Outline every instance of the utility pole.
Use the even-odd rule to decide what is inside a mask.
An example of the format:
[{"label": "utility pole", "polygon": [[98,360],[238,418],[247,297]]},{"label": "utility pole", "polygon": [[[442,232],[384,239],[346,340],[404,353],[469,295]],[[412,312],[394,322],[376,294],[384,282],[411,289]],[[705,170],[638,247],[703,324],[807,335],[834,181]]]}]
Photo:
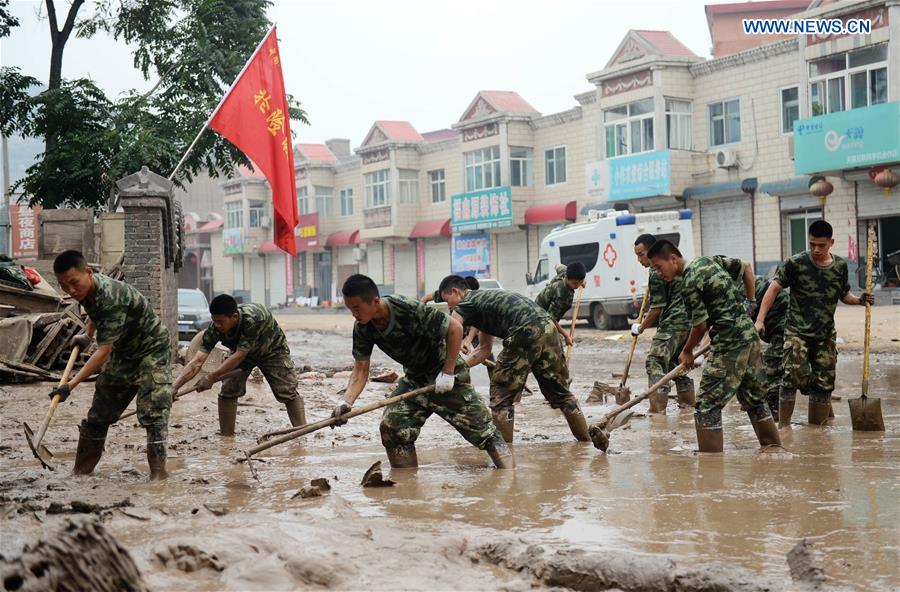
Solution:
[{"label": "utility pole", "polygon": [[9,211],[10,203],[10,195],[9,160],[7,136],[0,136],[0,142],[2,142],[2,173],[3,177],[2,198],[0,201],[0,252],[10,254],[11,256],[11,249],[10,238],[11,232]]}]

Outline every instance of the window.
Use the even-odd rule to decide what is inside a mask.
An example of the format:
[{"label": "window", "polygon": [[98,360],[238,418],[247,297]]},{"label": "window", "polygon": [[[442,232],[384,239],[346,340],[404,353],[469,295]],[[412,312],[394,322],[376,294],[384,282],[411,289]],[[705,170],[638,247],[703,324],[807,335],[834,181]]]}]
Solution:
[{"label": "window", "polygon": [[305,185],[297,189],[298,199],[298,209],[299,215],[304,215],[310,213],[310,207],[308,195],[308,189]]},{"label": "window", "polygon": [[692,150],[692,106],[691,102],[666,98],[665,102],[666,130],[667,134],[666,143],[666,147],[670,149]]},{"label": "window", "polygon": [[249,204],[249,226],[252,228],[258,228],[263,227],[263,219],[266,215],[266,207],[264,202],[255,202],[251,201]]},{"label": "window", "polygon": [[243,205],[241,201],[225,202],[226,222],[226,228],[243,228]]},{"label": "window", "polygon": [[442,168],[441,170],[436,170],[428,172],[431,188],[431,195],[432,203],[441,203],[446,201],[445,172]]},{"label": "window", "polygon": [[591,242],[582,244],[560,247],[560,262],[564,265],[568,265],[574,262],[580,262],[584,265],[587,272],[591,272],[595,266],[599,257],[599,242]]},{"label": "window", "polygon": [[607,158],[653,150],[654,146],[653,122],[654,112],[654,102],[653,97],[605,110],[604,116],[606,139],[606,152]]},{"label": "window", "polygon": [[369,208],[390,205],[390,173],[389,169],[385,169],[370,173],[365,174],[366,202],[366,207]]},{"label": "window", "polygon": [[352,188],[348,188],[346,189],[340,190],[339,194],[340,206],[340,215],[345,217],[353,215],[353,195]]},{"label": "window", "polygon": [[798,86],[780,90],[781,114],[781,130],[783,134],[788,134],[793,132],[793,123],[799,119],[799,90]]},{"label": "window", "polygon": [[316,212],[322,217],[333,216],[334,212],[333,201],[333,188],[321,186],[314,186],[315,199],[316,203]]},{"label": "window", "polygon": [[879,44],[848,52],[837,54],[809,62],[810,90],[810,112],[814,116],[887,102],[887,44]]},{"label": "window", "polygon": [[466,191],[468,192],[497,187],[501,186],[500,163],[500,154],[499,145],[465,153],[464,158],[466,177]]},{"label": "window", "polygon": [[547,258],[543,258],[539,260],[533,279],[532,280],[532,284],[538,284],[549,279],[549,262]]},{"label": "window", "polygon": [[564,146],[545,150],[545,185],[561,184],[566,182],[566,149]]},{"label": "window", "polygon": [[739,98],[715,103],[708,105],[709,114],[710,146],[716,146],[740,142],[741,138],[740,103]]},{"label": "window", "polygon": [[418,171],[412,170],[405,170],[401,169],[399,172],[399,199],[400,203],[411,204],[417,203],[418,199]]},{"label": "window", "polygon": [[531,148],[510,148],[510,167],[511,185],[521,187],[529,187],[533,185],[533,157]]},{"label": "window", "polygon": [[807,250],[808,232],[810,225],[817,220],[822,218],[821,210],[811,210],[806,212],[795,214],[788,216],[788,228],[789,234],[788,239],[791,256]]}]

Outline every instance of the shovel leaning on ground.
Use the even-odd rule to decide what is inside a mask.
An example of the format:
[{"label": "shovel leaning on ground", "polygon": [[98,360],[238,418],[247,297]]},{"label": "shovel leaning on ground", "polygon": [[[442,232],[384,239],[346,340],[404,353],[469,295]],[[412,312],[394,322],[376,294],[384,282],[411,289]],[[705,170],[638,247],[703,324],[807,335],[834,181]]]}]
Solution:
[{"label": "shovel leaning on ground", "polygon": [[[173,403],[183,396],[197,391],[198,389],[196,383],[194,386],[176,393],[173,397]],[[228,378],[239,376],[243,371],[239,369],[235,369],[225,374],[218,380],[216,382],[222,381]],[[117,421],[118,422],[138,414],[136,409],[121,415]]]},{"label": "shovel leaning on ground", "polygon": [[[632,363],[638,337],[638,335],[633,335],[632,340],[623,375],[616,393],[616,403],[620,405],[629,401],[630,395],[630,390],[625,386],[629,375],[630,367]],[[639,323],[643,320],[644,315],[648,301],[649,295],[649,286],[645,289],[639,314],[637,319]]]},{"label": "shovel leaning on ground", "polygon": [[[853,431],[885,431],[880,399],[867,397],[870,363],[871,315],[871,304],[866,302],[863,373],[860,398],[848,399]],[[872,279],[874,231],[873,226],[870,222],[868,229],[867,249],[866,292],[873,293],[873,283]]]},{"label": "shovel leaning on ground", "polygon": [[[604,451],[608,448],[610,431],[623,425],[627,422],[632,414],[620,415],[624,412],[646,399],[659,388],[689,371],[683,364],[679,364],[676,368],[669,372],[647,390],[631,400],[619,405],[601,417],[599,421],[590,427],[589,432],[595,447]],[[695,358],[704,354],[708,351],[710,346],[706,345],[695,353]]]},{"label": "shovel leaning on ground", "polygon": [[[36,435],[34,434],[27,422],[23,422],[23,427],[27,442],[34,455],[41,463],[44,468],[55,470],[50,460],[55,456],[42,443],[50,422],[60,401],[60,395],[56,394],[51,401],[50,407]],[[70,355],[66,366],[59,383],[58,386],[62,386],[68,382],[70,374],[81,350],[78,346],[74,346]]]}]

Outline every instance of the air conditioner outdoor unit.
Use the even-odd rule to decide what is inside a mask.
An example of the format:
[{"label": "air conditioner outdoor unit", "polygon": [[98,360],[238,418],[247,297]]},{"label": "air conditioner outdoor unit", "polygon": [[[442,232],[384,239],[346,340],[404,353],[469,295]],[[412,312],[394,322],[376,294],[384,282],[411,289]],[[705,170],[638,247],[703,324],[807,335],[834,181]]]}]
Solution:
[{"label": "air conditioner outdoor unit", "polygon": [[735,150],[731,148],[721,148],[716,150],[715,154],[716,166],[719,168],[730,168],[737,165],[737,154]]},{"label": "air conditioner outdoor unit", "polygon": [[261,216],[260,219],[260,227],[263,228],[269,228],[271,224],[271,220],[269,216]]}]

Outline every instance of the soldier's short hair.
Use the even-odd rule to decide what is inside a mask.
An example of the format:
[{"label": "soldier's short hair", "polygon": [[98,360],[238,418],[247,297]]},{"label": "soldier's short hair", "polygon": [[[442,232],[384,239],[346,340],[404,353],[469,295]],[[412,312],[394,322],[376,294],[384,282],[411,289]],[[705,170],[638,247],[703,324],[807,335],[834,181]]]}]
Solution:
[{"label": "soldier's short hair", "polygon": [[467,282],[466,279],[458,275],[449,275],[442,280],[439,286],[439,293],[443,294],[455,288],[462,290],[472,289]]},{"label": "soldier's short hair", "polygon": [[645,249],[649,249],[658,241],[654,235],[645,233],[638,236],[634,242],[634,246],[640,245],[644,245]]},{"label": "soldier's short hair", "polygon": [[368,276],[361,274],[353,274],[347,278],[342,287],[342,294],[344,298],[358,297],[362,298],[365,302],[370,302],[380,296],[378,288],[374,281]]},{"label": "soldier's short hair", "polygon": [[586,276],[586,269],[583,263],[579,261],[571,263],[567,265],[566,270],[566,278],[569,279],[580,280],[584,280]]},{"label": "soldier's short hair", "polygon": [[53,265],[53,270],[55,274],[61,274],[73,268],[83,271],[87,268],[87,263],[82,253],[76,250],[68,250],[59,254],[55,259]]},{"label": "soldier's short hair", "polygon": [[675,255],[682,258],[682,254],[676,246],[668,240],[663,239],[655,242],[650,248],[646,256],[651,259],[656,258],[668,258]]},{"label": "soldier's short hair", "polygon": [[464,279],[467,285],[470,290],[477,290],[480,288],[480,284],[477,279],[473,276],[465,276]]},{"label": "soldier's short hair", "polygon": [[214,297],[209,306],[209,311],[211,315],[231,316],[238,313],[238,308],[237,302],[231,295],[225,294],[221,294],[215,297]]},{"label": "soldier's short hair", "polygon": [[830,223],[824,220],[817,220],[811,224],[808,232],[810,236],[817,238],[824,238],[831,239],[833,236],[833,229]]}]

